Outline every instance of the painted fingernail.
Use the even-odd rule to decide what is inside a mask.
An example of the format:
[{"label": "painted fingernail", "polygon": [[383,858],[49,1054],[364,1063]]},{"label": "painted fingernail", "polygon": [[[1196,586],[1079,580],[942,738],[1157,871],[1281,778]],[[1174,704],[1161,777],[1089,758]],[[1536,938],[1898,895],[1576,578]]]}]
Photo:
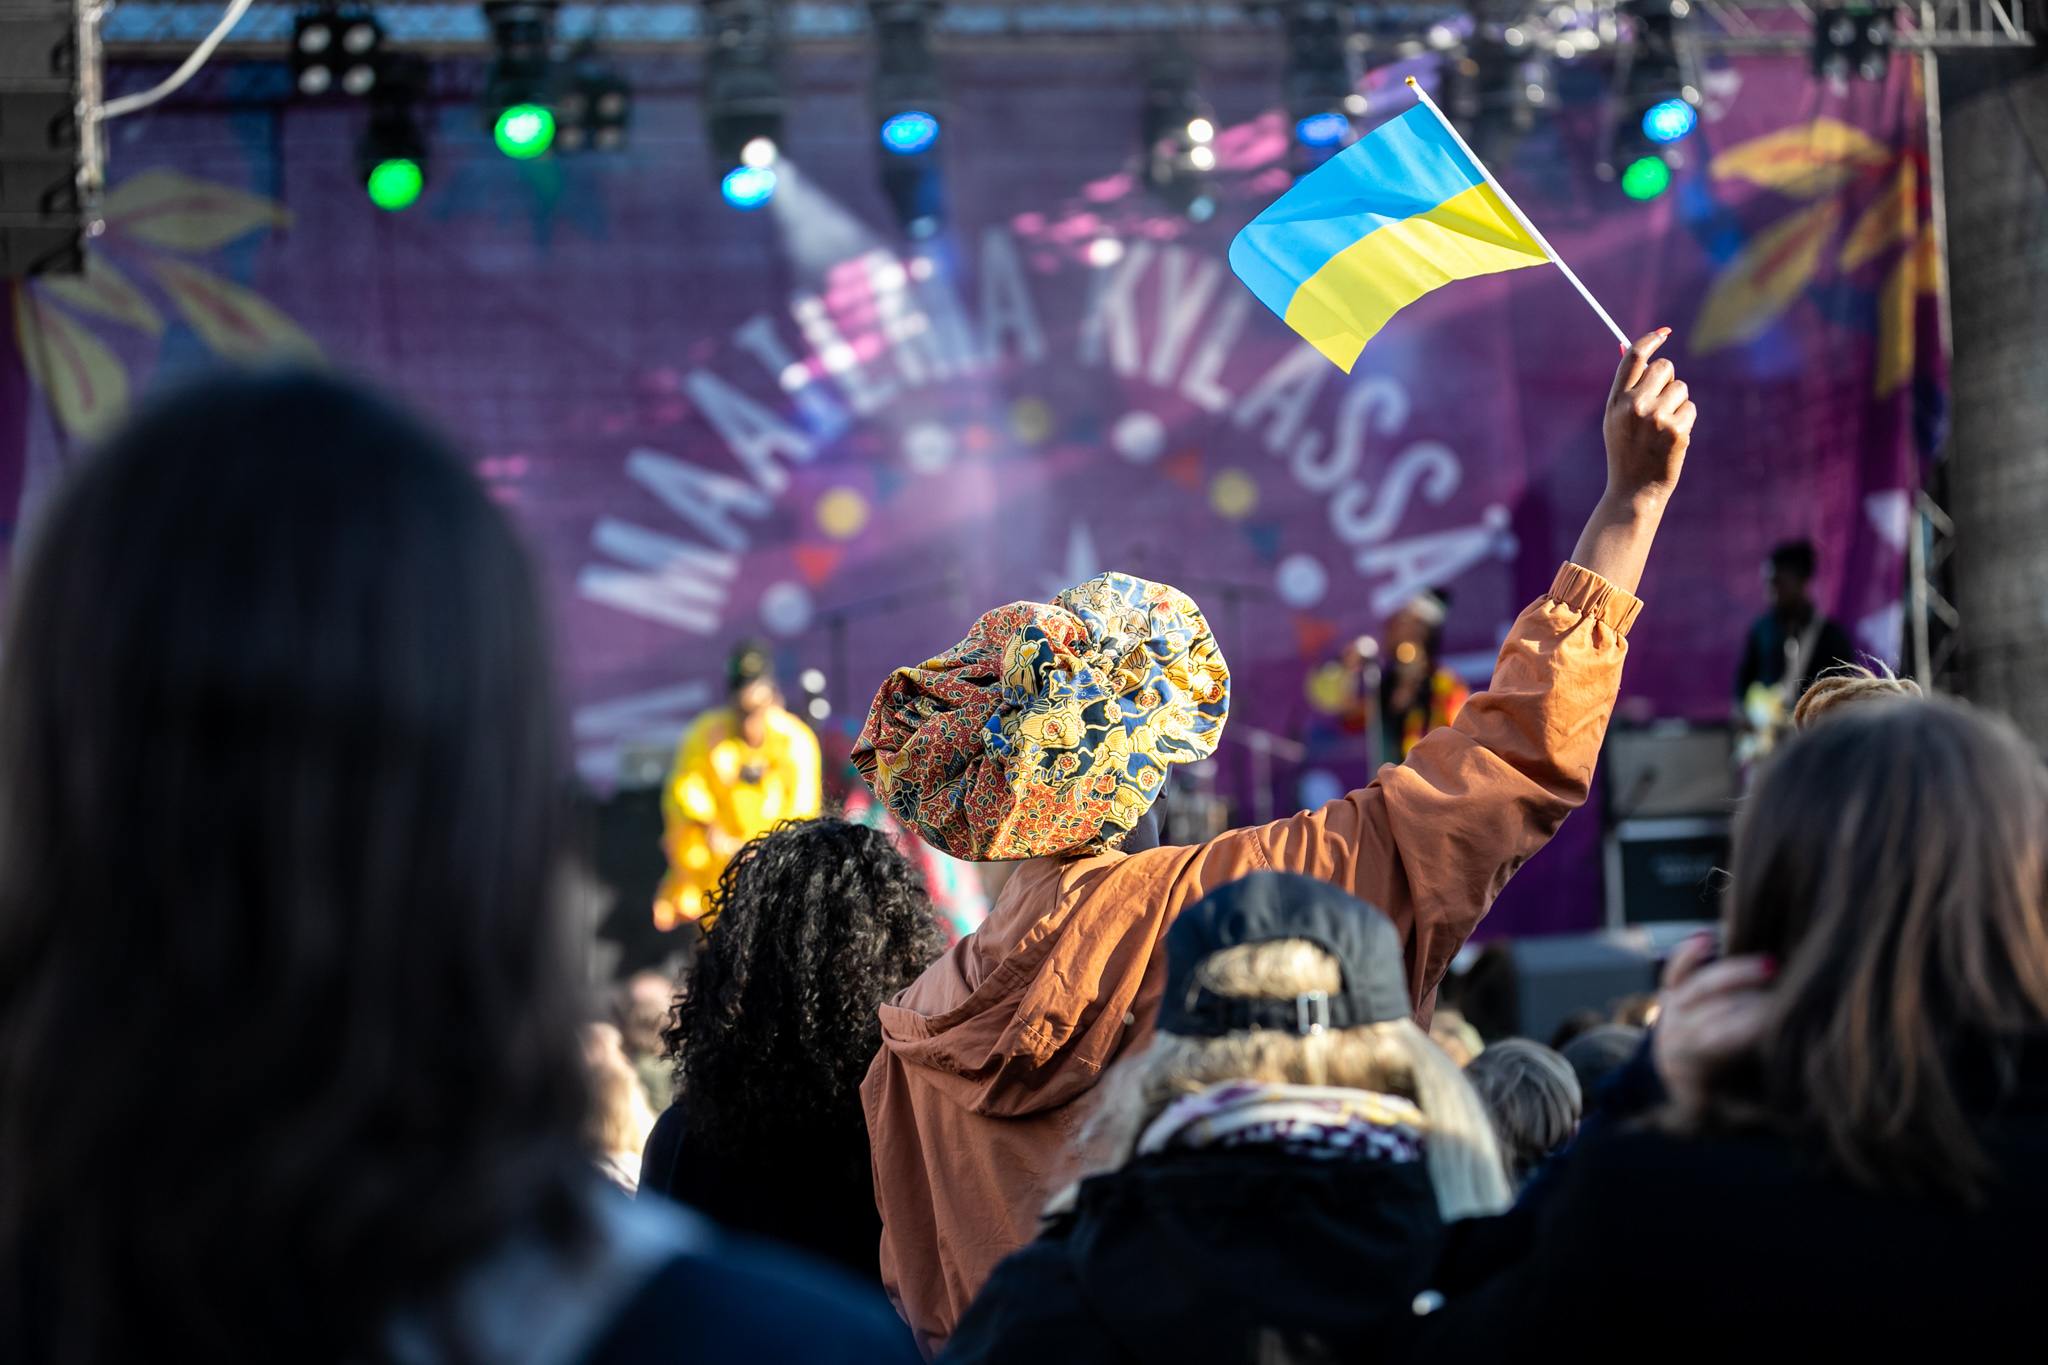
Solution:
[{"label": "painted fingernail", "polygon": [[1630,347],[1627,343],[1619,343],[1619,353],[1625,357],[1629,352]]},{"label": "painted fingernail", "polygon": [[1760,960],[1760,970],[1763,976],[1767,979],[1775,978],[1779,971],[1779,961],[1774,955],[1764,955]]}]

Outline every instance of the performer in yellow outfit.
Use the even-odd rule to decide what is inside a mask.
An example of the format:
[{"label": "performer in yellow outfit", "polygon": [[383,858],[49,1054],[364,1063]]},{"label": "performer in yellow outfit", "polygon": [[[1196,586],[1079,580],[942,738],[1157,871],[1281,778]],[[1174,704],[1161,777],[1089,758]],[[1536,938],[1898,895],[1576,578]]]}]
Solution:
[{"label": "performer in yellow outfit", "polygon": [[817,816],[821,803],[820,754],[817,738],[805,723],[782,706],[766,649],[749,643],[736,650],[728,669],[731,704],[702,714],[686,730],[663,796],[665,846],[671,867],[654,901],[654,921],[665,932],[685,921],[697,921],[706,932],[714,925],[707,901],[727,863],[741,846],[782,821]]}]

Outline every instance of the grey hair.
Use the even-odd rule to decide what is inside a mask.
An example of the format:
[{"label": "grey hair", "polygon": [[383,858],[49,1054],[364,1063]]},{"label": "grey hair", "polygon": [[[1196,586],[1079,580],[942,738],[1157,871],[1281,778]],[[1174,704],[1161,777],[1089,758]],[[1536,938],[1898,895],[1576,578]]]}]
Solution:
[{"label": "grey hair", "polygon": [[1465,1075],[1486,1106],[1513,1179],[1519,1186],[1544,1159],[1561,1149],[1575,1134],[1583,1109],[1583,1095],[1577,1075],[1565,1058],[1550,1048],[1526,1039],[1510,1039],[1493,1044],[1467,1065]]}]

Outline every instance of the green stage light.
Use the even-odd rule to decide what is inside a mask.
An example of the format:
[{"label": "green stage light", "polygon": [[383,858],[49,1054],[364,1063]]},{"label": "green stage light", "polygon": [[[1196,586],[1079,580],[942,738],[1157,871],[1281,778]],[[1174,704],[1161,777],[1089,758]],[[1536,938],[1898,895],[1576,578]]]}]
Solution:
[{"label": "green stage light", "polygon": [[403,211],[419,200],[424,184],[424,174],[418,162],[408,157],[396,157],[379,162],[370,171],[366,179],[366,190],[371,200],[378,208],[391,212]]},{"label": "green stage light", "polygon": [[546,106],[530,103],[520,103],[507,108],[496,118],[494,137],[499,150],[508,157],[520,160],[534,159],[547,152],[554,139],[556,128],[554,116]]},{"label": "green stage light", "polygon": [[1623,172],[1620,181],[1623,192],[1632,199],[1649,200],[1658,197],[1669,187],[1672,177],[1670,168],[1660,156],[1651,155],[1641,157],[1630,163]]}]

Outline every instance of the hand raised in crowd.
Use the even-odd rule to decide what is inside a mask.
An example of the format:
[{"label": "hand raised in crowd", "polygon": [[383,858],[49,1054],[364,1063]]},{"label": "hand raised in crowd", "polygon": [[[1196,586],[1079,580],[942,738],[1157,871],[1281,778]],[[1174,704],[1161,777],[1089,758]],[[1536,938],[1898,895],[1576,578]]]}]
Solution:
[{"label": "hand raised in crowd", "polygon": [[1777,972],[1776,959],[1758,955],[1714,959],[1715,945],[1711,935],[1702,934],[1686,940],[1672,956],[1665,969],[1652,1041],[1652,1059],[1668,1093],[1682,1108],[1697,1109],[1705,1098],[1707,1075],[1724,1060],[1758,1043],[1768,1022],[1770,998],[1766,988]]},{"label": "hand raised in crowd", "polygon": [[1686,383],[1678,379],[1672,361],[1655,356],[1671,334],[1665,327],[1642,337],[1623,353],[1606,405],[1603,425],[1609,493],[1634,498],[1667,499],[1679,481],[1697,413]]},{"label": "hand raised in crowd", "polygon": [[1655,356],[1670,335],[1668,327],[1646,335],[1625,351],[1610,388],[1602,420],[1607,470],[1607,487],[1574,549],[1572,561],[1598,574],[1626,592],[1636,591],[1658,524],[1680,477],[1697,412],[1686,384],[1676,378],[1672,362]]}]

